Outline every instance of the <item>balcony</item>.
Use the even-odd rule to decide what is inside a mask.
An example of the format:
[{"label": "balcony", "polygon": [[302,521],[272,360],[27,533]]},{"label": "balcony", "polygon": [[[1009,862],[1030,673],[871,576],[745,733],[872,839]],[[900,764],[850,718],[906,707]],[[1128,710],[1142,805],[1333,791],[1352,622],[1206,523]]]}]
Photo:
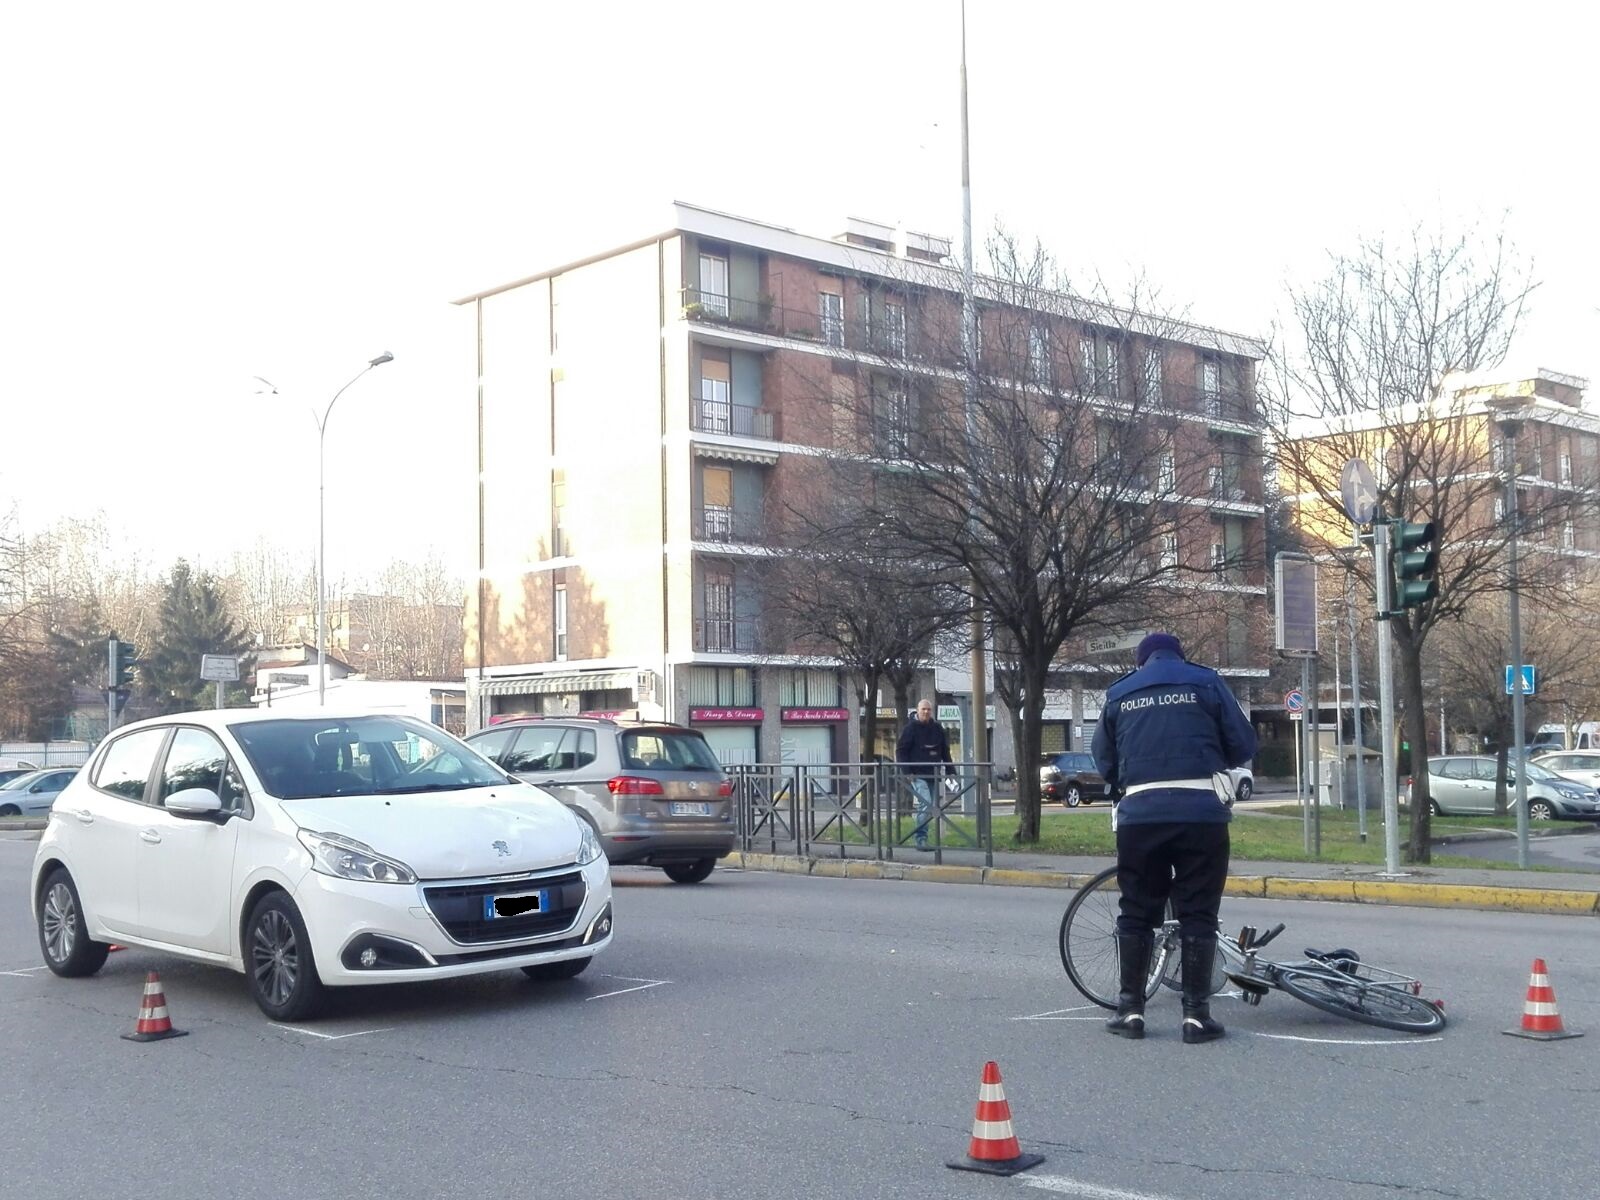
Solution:
[{"label": "balcony", "polygon": [[698,432],[755,438],[765,440],[777,440],[776,414],[766,410],[720,401],[697,399],[691,402],[691,428]]},{"label": "balcony", "polygon": [[839,315],[823,316],[820,301],[815,309],[797,309],[778,306],[769,294],[751,298],[687,288],[683,290],[683,313],[687,320],[816,343],[843,350],[876,354],[893,359],[916,355],[916,339],[908,334],[908,315],[902,306],[896,318],[885,314],[868,322]]},{"label": "balcony", "polygon": [[694,648],[696,652],[719,653],[753,653],[757,650],[756,622],[751,619],[739,619],[728,617],[697,618],[694,622]]},{"label": "balcony", "polygon": [[762,536],[762,522],[752,514],[738,512],[730,506],[710,504],[703,504],[694,515],[694,533],[697,540],[728,543],[759,542]]}]

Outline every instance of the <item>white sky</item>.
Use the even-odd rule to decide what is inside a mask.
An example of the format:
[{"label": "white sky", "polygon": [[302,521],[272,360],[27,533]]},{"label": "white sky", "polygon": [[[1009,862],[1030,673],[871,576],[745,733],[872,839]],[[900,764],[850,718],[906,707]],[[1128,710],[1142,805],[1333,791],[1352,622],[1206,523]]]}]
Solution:
[{"label": "white sky", "polygon": [[[957,0],[548,4],[284,3],[268,6],[89,2],[9,5],[0,21],[0,99],[6,115],[0,302],[0,515],[16,504],[26,529],[101,508],[158,567],[179,553],[213,564],[262,535],[312,555],[316,531],[316,428],[309,413],[381,350],[396,355],[340,399],[328,428],[330,578],[436,550],[465,575],[475,557],[471,359],[465,315],[448,300],[660,229],[673,198],[831,235],[849,214],[959,236]],[[1543,284],[1515,358],[1600,379],[1600,239],[1596,203],[1596,19],[1577,4],[1083,4],[972,0],[968,21],[975,226],[1041,237],[1067,262],[1117,275],[1142,266],[1195,321],[1266,334],[1288,278],[1301,277],[1358,234],[1438,220],[1508,220]],[[252,395],[257,373],[278,384],[279,397]]]}]

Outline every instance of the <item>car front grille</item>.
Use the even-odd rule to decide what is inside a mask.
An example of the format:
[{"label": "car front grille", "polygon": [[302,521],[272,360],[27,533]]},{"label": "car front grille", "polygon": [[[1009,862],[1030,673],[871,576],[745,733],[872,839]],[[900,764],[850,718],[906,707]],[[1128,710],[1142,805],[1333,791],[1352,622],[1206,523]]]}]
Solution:
[{"label": "car front grille", "polygon": [[[586,885],[581,874],[576,871],[560,875],[491,883],[424,885],[424,892],[429,908],[451,938],[461,944],[477,944],[529,938],[565,931],[575,923],[586,897]],[[528,891],[549,888],[549,911],[489,919],[484,916],[485,898]]]}]

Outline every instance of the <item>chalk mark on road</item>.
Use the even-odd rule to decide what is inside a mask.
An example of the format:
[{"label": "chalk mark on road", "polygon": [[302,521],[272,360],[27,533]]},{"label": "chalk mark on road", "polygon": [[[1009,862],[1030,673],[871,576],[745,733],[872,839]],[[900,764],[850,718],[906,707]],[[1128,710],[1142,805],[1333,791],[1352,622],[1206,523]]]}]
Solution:
[{"label": "chalk mark on road", "polygon": [[1252,1030],[1240,1030],[1248,1035],[1275,1040],[1327,1045],[1360,1046],[1416,1045],[1441,1042],[1445,1039],[1441,1036],[1419,1038],[1409,1037],[1401,1037],[1385,1039],[1349,1039],[1314,1037],[1278,1034]]},{"label": "chalk mark on road", "polygon": [[392,1031],[392,1027],[365,1030],[341,1034],[330,1034],[304,1028],[274,1022],[270,1025],[276,1028],[324,1040],[341,1040],[373,1034]]},{"label": "chalk mark on road", "polygon": [[[1060,1020],[1093,1020],[1098,1019],[1099,1006],[1091,1005],[1084,1005],[1075,1007],[1059,1009],[1032,1015],[1012,1017],[1011,1021]],[[1072,1016],[1063,1014],[1081,1013],[1086,1011],[1097,1014],[1089,1016]]]},{"label": "chalk mark on road", "polygon": [[672,981],[644,979],[635,977],[626,977],[608,975],[600,977],[639,984],[638,986],[614,990],[609,992],[586,997],[586,1002],[601,999],[647,990],[667,984]]},{"label": "chalk mark on road", "polygon": [[1059,1194],[1081,1197],[1085,1200],[1169,1200],[1168,1197],[1150,1193],[1137,1192],[1097,1185],[1067,1177],[1047,1175],[1031,1175],[1023,1174],[1015,1177],[1017,1181],[1028,1187],[1055,1192]]},{"label": "chalk mark on road", "polygon": [[0,972],[0,975],[12,976],[22,978],[28,978],[36,973],[48,970],[49,968],[45,966],[36,966],[36,967]]}]

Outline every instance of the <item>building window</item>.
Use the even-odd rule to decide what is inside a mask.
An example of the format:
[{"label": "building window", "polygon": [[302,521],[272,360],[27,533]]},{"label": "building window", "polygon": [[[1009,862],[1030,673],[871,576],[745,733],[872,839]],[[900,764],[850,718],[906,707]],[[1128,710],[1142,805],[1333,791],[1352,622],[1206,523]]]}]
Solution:
[{"label": "building window", "polygon": [[551,557],[563,557],[571,554],[570,536],[565,527],[564,517],[565,503],[565,482],[563,470],[554,470],[551,474],[551,502],[552,524]]},{"label": "building window", "polygon": [[880,453],[902,457],[909,452],[912,427],[912,417],[909,393],[904,383],[898,380],[875,378],[869,384],[876,447]]},{"label": "building window", "polygon": [[1497,523],[1504,519],[1505,511],[1504,497],[1496,495],[1494,499],[1493,504],[1493,520]]},{"label": "building window", "polygon": [[757,702],[752,669],[744,667],[700,667],[685,668],[687,700],[691,707],[751,707]]},{"label": "building window", "polygon": [[829,670],[807,669],[791,669],[781,673],[779,680],[779,702],[782,707],[838,707],[841,703],[841,692],[837,673]]},{"label": "building window", "polygon": [[843,296],[836,293],[820,292],[820,313],[822,340],[827,345],[841,348],[845,345]]},{"label": "building window", "polygon": [[1080,366],[1079,391],[1085,394],[1093,394],[1097,388],[1096,351],[1095,339],[1091,335],[1085,334],[1079,337],[1079,362]]},{"label": "building window", "polygon": [[906,350],[906,327],[905,308],[903,304],[885,301],[883,305],[883,342],[885,351],[892,354],[904,354]]},{"label": "building window", "polygon": [[1144,398],[1150,402],[1160,402],[1163,395],[1163,360],[1162,351],[1156,347],[1146,347],[1144,355],[1144,367],[1143,376]]},{"label": "building window", "polygon": [[1219,574],[1226,574],[1228,556],[1224,543],[1212,542],[1210,549],[1210,563],[1211,569]]},{"label": "building window", "polygon": [[733,578],[731,573],[723,569],[711,569],[706,572],[704,590],[704,627],[703,648],[711,652],[731,651],[735,648]]},{"label": "building window", "polygon": [[567,588],[563,583],[555,586],[554,599],[554,656],[556,661],[563,661],[567,660],[568,642],[568,623]]},{"label": "building window", "polygon": [[1176,477],[1175,455],[1171,452],[1162,453],[1159,461],[1158,490],[1163,494],[1175,493],[1177,484]]},{"label": "building window", "polygon": [[1104,381],[1103,394],[1112,397],[1119,397],[1121,393],[1120,374],[1121,344],[1117,338],[1106,338],[1104,346]]},{"label": "building window", "polygon": [[1564,485],[1570,485],[1572,481],[1572,464],[1570,448],[1562,448],[1559,459],[1559,482]]},{"label": "building window", "polygon": [[1538,438],[1534,437],[1529,440],[1529,469],[1528,473],[1536,477],[1542,477],[1542,447]]},{"label": "building window", "polygon": [[698,429],[705,432],[730,434],[732,420],[730,382],[730,363],[726,357],[718,357],[709,352],[702,353]]},{"label": "building window", "polygon": [[1498,472],[1505,470],[1507,459],[1507,442],[1502,438],[1491,438],[1491,451],[1492,469]]},{"label": "building window", "polygon": [[1575,550],[1576,544],[1575,523],[1571,520],[1565,520],[1563,524],[1561,545],[1564,550]]},{"label": "building window", "polygon": [[732,469],[706,466],[702,472],[702,523],[701,534],[705,539],[724,541],[731,539],[734,525],[732,500],[733,474]]},{"label": "building window", "polygon": [[1220,416],[1222,407],[1221,390],[1221,377],[1220,364],[1213,360],[1206,359],[1201,362],[1201,395],[1205,414],[1212,416]]},{"label": "building window", "polygon": [[1178,562],[1178,536],[1174,533],[1161,534],[1160,543],[1160,565],[1164,568],[1170,568],[1176,566]]},{"label": "building window", "polygon": [[729,298],[729,269],[727,259],[718,255],[701,254],[699,258],[699,278],[700,284],[699,301],[703,312],[716,316],[727,317],[730,311]]},{"label": "building window", "polygon": [[1049,342],[1045,331],[1036,325],[1029,328],[1028,358],[1029,378],[1034,384],[1048,388],[1052,383],[1052,375]]}]

